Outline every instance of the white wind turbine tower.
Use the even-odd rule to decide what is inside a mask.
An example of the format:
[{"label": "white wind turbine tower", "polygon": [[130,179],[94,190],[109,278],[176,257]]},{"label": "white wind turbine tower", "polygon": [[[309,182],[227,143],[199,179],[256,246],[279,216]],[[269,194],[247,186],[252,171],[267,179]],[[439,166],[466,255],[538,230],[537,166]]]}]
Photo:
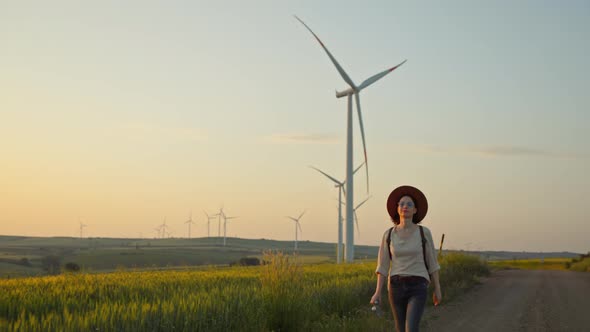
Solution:
[{"label": "white wind turbine tower", "polygon": [[224,212],[223,211],[223,215],[224,223],[223,222],[224,231],[223,236],[224,234],[223,242],[223,246],[226,246],[226,242],[227,220],[239,218],[236,216],[232,216],[230,217],[226,216]]},{"label": "white wind turbine tower", "polygon": [[395,66],[370,77],[357,86],[348,75],[328,50],[319,38],[302,20],[296,16],[294,17],[306,27],[320,44],[343,79],[350,87],[340,92],[336,92],[336,98],[347,97],[348,102],[347,115],[347,143],[346,174],[346,179],[352,179],[346,182],[346,249],[345,261],[349,262],[353,262],[354,256],[354,239],[353,216],[353,196],[354,198],[352,177],[353,171],[353,156],[352,123],[352,97],[355,97],[357,111],[361,133],[366,171],[367,181],[367,192],[369,192],[368,163],[364,130],[360,105],[360,101],[359,92],[376,82],[406,62],[406,60]]},{"label": "white wind turbine tower", "polygon": [[218,237],[221,237],[221,218],[222,218],[224,214],[223,209],[223,207],[221,207],[218,214],[217,213],[218,219]]},{"label": "white wind turbine tower", "polygon": [[286,216],[286,218],[288,218],[295,222],[295,240],[294,249],[295,251],[298,250],[298,230],[302,232],[301,226],[299,221],[306,211],[305,210],[298,216],[300,217],[296,218],[290,216]]},{"label": "white wind turbine tower", "polygon": [[191,236],[191,224],[195,224],[195,223],[192,219],[192,211],[191,211],[189,219],[186,222],[185,220],[185,224],[188,224],[188,237],[190,240]]},{"label": "white wind turbine tower", "polygon": [[207,218],[207,231],[208,229],[207,236],[209,239],[210,235],[210,221],[215,219],[216,216],[217,218],[217,214],[213,215],[210,216],[206,211],[203,211],[205,214]]},{"label": "white wind turbine tower", "polygon": [[[342,260],[343,248],[343,238],[342,215],[342,193],[346,194],[344,187],[346,181],[341,182],[319,169],[313,166],[308,166],[311,168],[319,172],[335,183],[335,187],[338,188],[339,193],[338,198],[339,205],[338,206],[338,233],[337,256],[337,264],[340,264]],[[353,176],[364,164],[364,163],[359,166],[353,172]]]}]

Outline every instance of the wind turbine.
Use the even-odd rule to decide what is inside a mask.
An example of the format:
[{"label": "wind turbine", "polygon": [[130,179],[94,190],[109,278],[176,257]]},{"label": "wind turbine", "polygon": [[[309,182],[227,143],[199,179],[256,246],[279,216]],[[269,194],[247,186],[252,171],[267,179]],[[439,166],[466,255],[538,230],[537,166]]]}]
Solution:
[{"label": "wind turbine", "polygon": [[83,238],[83,230],[86,226],[87,228],[87,225],[82,223],[79,218],[80,230],[80,238]]},{"label": "wind turbine", "polygon": [[395,66],[385,70],[370,77],[357,86],[348,75],[328,50],[319,38],[302,20],[295,16],[315,38],[320,44],[343,79],[350,87],[346,89],[336,93],[336,98],[347,97],[348,102],[347,113],[347,148],[346,171],[346,180],[350,179],[346,184],[346,249],[346,253],[345,258],[347,262],[353,262],[354,256],[354,239],[353,216],[353,183],[352,179],[353,169],[353,151],[352,128],[352,97],[355,97],[357,111],[361,133],[366,171],[367,183],[367,194],[369,190],[368,164],[364,129],[361,110],[359,93],[364,89],[376,82],[406,62],[406,60]]},{"label": "wind turbine", "polygon": [[216,216],[217,218],[217,214],[213,215],[210,216],[206,211],[203,211],[205,214],[207,218],[207,230],[208,228],[207,236],[209,239],[210,235],[210,221],[215,219]]},{"label": "wind turbine", "polygon": [[220,209],[218,215],[217,213],[218,219],[218,237],[222,236],[221,235],[221,219],[224,215],[223,209],[223,205]]},{"label": "wind turbine", "polygon": [[298,216],[300,217],[296,218],[290,216],[286,216],[286,218],[288,218],[295,222],[295,242],[294,249],[295,251],[298,250],[298,245],[297,247],[298,239],[298,230],[302,232],[301,226],[299,221],[306,211],[305,210]]},{"label": "wind turbine", "polygon": [[159,238],[161,234],[161,226],[159,226],[153,229],[156,231],[156,238]]},{"label": "wind turbine", "polygon": [[190,240],[191,236],[191,224],[195,224],[195,223],[192,219],[192,211],[191,211],[189,219],[186,222],[185,220],[185,224],[188,224],[188,237]]},{"label": "wind turbine", "polygon": [[239,218],[237,216],[233,216],[229,217],[224,214],[226,213],[223,213],[224,224],[223,222],[224,231],[223,236],[224,234],[223,242],[223,246],[226,246],[226,242],[227,220]]},{"label": "wind turbine", "polygon": [[161,237],[161,238],[165,238],[166,233],[170,234],[170,232],[166,230],[169,230],[169,228],[166,224],[166,218],[165,216],[163,224],[159,225],[160,231],[162,232]]},{"label": "wind turbine", "polygon": [[[342,215],[342,193],[346,194],[344,187],[346,181],[341,182],[319,169],[313,166],[308,166],[311,168],[319,172],[335,183],[335,187],[338,188],[339,195],[338,198],[339,205],[338,206],[338,234],[337,257],[337,264],[340,264],[342,260],[343,243],[342,242],[343,238]],[[359,166],[353,172],[353,176],[364,164],[364,163]]]}]

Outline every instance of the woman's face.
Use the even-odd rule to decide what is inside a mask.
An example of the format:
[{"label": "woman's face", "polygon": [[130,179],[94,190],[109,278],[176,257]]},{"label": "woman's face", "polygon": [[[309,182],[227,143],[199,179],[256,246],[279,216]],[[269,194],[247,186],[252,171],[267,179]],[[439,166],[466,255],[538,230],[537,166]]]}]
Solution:
[{"label": "woman's face", "polygon": [[398,213],[402,219],[411,219],[413,216],[417,211],[414,202],[410,196],[403,196],[398,203],[398,205],[397,209]]}]

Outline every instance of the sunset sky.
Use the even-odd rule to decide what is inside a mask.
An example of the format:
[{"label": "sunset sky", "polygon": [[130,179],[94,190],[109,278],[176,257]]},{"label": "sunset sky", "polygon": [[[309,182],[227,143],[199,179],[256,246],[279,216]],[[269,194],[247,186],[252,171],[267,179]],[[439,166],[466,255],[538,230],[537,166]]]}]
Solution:
[{"label": "sunset sky", "polygon": [[[292,15],[296,14],[312,28],[356,83],[406,59],[407,63],[361,93],[369,166],[370,200],[358,210],[360,230],[355,243],[377,245],[389,223],[385,203],[390,190],[402,184],[414,185],[426,193],[430,207],[424,223],[438,241],[444,232],[446,249],[589,252],[590,248],[590,144],[590,3],[586,1],[499,1],[487,3],[460,1],[420,3],[395,1],[99,1],[24,1],[0,3],[0,235],[79,236],[79,220],[88,225],[84,236],[155,237],[154,228],[166,220],[176,238],[188,235],[184,222],[193,211],[193,237],[208,235],[204,210],[214,214],[222,205],[228,215],[240,216],[228,224],[228,236],[294,240],[293,222],[286,218],[307,211],[301,220],[303,240],[335,242],[337,234],[337,191],[328,180],[307,166],[313,165],[342,180],[345,174],[346,98],[337,99],[334,92],[347,87],[317,41]],[[355,203],[367,197],[365,170],[355,175]],[[362,148],[357,115],[354,119],[355,166],[362,162]],[[211,224],[211,233],[217,235],[217,223]]]}]

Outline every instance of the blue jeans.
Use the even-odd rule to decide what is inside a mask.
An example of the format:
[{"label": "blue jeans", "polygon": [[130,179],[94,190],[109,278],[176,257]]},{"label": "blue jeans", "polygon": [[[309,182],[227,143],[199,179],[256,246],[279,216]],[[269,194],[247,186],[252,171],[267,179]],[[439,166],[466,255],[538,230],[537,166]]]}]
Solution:
[{"label": "blue jeans", "polygon": [[389,282],[390,282],[389,293],[389,299],[396,325],[397,332],[413,332],[418,331],[420,320],[424,310],[427,296],[428,282],[425,278],[416,276],[391,276]]}]

